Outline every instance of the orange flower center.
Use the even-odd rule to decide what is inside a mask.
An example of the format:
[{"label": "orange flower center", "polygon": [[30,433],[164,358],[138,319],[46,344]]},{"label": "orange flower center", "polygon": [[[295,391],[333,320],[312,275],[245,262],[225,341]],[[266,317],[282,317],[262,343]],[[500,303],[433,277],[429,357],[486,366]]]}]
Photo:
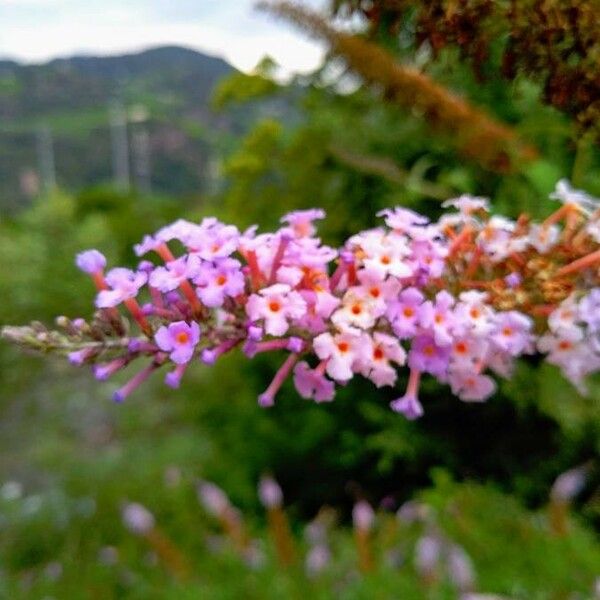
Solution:
[{"label": "orange flower center", "polygon": [[351,307],[351,311],[354,315],[358,315],[362,313],[362,307],[360,304],[356,303]]},{"label": "orange flower center", "polygon": [[350,347],[348,343],[346,342],[339,342],[337,345],[338,348],[341,353],[344,353],[348,351]]},{"label": "orange flower center", "polygon": [[467,352],[468,348],[466,343],[462,342],[458,342],[455,346],[455,349],[457,353],[463,354]]},{"label": "orange flower center", "polygon": [[227,281],[227,276],[223,275],[225,274],[221,274],[217,277],[216,281],[219,286],[223,286]]},{"label": "orange flower center", "polygon": [[176,336],[176,341],[180,344],[184,344],[188,343],[189,339],[189,334],[186,332],[181,331],[183,332],[179,332]]},{"label": "orange flower center", "polygon": [[382,348],[377,347],[376,349],[375,347],[373,354],[373,358],[376,360],[380,360],[384,358],[384,352],[380,349]]},{"label": "orange flower center", "polygon": [[409,318],[413,316],[414,316],[415,312],[413,308],[411,307],[406,307],[403,309],[403,313],[405,317]]},{"label": "orange flower center", "polygon": [[558,345],[559,349],[564,351],[572,348],[572,343],[566,340],[562,340]]},{"label": "orange flower center", "polygon": [[470,316],[475,319],[479,318],[481,314],[478,308],[473,307],[470,311]]},{"label": "orange flower center", "polygon": [[513,335],[513,331],[512,328],[508,327],[504,327],[502,331],[502,334],[507,337]]},{"label": "orange flower center", "polygon": [[391,258],[387,255],[383,255],[380,260],[381,263],[385,265],[389,265],[391,262]]},{"label": "orange flower center", "polygon": [[431,345],[429,345],[425,347],[423,351],[425,355],[430,357],[434,355],[435,351],[435,348]]},{"label": "orange flower center", "polygon": [[281,307],[280,303],[277,301],[273,300],[269,302],[268,307],[270,311],[275,313],[280,311]]},{"label": "orange flower center", "polygon": [[379,288],[375,287],[374,287],[370,289],[370,295],[375,298],[377,298],[379,297],[381,293]]},{"label": "orange flower center", "polygon": [[439,313],[435,315],[434,319],[435,323],[439,324],[443,322],[444,320],[444,319],[443,315],[439,314]]}]

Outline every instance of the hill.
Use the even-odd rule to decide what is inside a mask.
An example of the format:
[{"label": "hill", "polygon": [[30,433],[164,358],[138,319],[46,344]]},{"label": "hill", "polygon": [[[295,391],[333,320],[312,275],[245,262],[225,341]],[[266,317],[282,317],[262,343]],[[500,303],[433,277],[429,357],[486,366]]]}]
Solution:
[{"label": "hill", "polygon": [[[55,175],[58,185],[72,191],[93,184],[113,180],[116,172],[123,181],[130,179],[134,185],[161,193],[188,194],[200,191],[211,185],[219,157],[246,127],[257,107],[221,114],[211,112],[209,99],[217,81],[235,71],[226,61],[186,48],[169,46],[118,56],[77,56],[52,60],[44,64],[28,65],[6,60],[0,61],[0,206],[5,210],[19,206]],[[271,110],[263,106],[259,111]]]}]

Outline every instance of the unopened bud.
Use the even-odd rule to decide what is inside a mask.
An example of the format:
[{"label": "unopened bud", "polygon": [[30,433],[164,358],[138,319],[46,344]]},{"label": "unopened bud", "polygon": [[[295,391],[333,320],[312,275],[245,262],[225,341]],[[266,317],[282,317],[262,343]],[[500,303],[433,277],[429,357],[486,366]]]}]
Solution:
[{"label": "unopened bud", "polygon": [[133,533],[140,535],[144,535],[153,529],[155,525],[155,520],[153,515],[145,507],[138,503],[127,503],[122,511],[122,518],[125,526]]},{"label": "unopened bud", "polygon": [[353,509],[352,515],[355,528],[362,530],[369,530],[372,528],[375,516],[374,512],[370,504],[364,500],[356,503]]},{"label": "unopened bud", "polygon": [[197,490],[198,494],[198,499],[207,511],[214,516],[218,516],[230,508],[230,503],[224,491],[213,483],[207,482],[201,482],[198,486]]},{"label": "unopened bud", "polygon": [[267,508],[271,508],[280,507],[283,502],[283,496],[281,488],[273,478],[269,477],[263,477],[260,481],[258,493],[261,503]]}]

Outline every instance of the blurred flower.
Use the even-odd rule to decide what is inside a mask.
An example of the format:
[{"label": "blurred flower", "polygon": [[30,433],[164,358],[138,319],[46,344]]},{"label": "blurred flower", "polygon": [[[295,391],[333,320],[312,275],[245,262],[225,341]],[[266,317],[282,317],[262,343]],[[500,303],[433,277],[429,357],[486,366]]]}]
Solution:
[{"label": "blurred flower", "polygon": [[138,503],[126,503],[122,509],[122,519],[125,526],[133,533],[137,535],[143,535],[149,533],[155,526],[155,518],[144,506]]}]

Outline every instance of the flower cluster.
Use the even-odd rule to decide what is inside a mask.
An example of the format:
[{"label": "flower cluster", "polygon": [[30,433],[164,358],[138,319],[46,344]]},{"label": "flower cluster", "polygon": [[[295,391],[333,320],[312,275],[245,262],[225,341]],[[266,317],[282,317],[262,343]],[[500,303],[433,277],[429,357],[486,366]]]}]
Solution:
[{"label": "flower cluster", "polygon": [[[96,306],[99,310],[93,323],[61,318],[66,335],[44,333],[52,348],[67,350],[74,364],[93,363],[96,377],[104,380],[138,358],[147,357],[147,365],[113,395],[121,402],[156,369],[167,364],[166,384],[177,388],[188,365],[197,360],[209,365],[238,346],[250,358],[261,352],[285,352],[284,362],[259,400],[260,406],[271,406],[284,380],[291,377],[300,396],[319,402],[333,401],[336,384],[345,384],[357,374],[369,379],[378,387],[395,385],[400,367],[409,369],[406,393],[391,403],[391,408],[413,420],[424,413],[417,393],[422,375],[431,375],[464,401],[484,401],[497,389],[494,376],[509,377],[516,357],[539,352],[583,392],[587,375],[600,369],[600,206],[596,200],[560,181],[551,197],[562,205],[541,224],[523,214],[516,221],[491,214],[487,199],[465,195],[442,204],[448,210],[436,221],[403,207],[380,212],[386,225],[353,235],[339,251],[323,244],[316,234],[315,222],[325,216],[321,209],[296,211],[282,217],[282,226],[274,233],[258,233],[255,227],[243,232],[212,217],[195,224],[181,219],[146,238],[134,248],[141,261],[135,270],[115,268],[105,272],[106,260],[96,249],[78,254],[77,266],[91,276],[97,289]],[[4,335],[40,348],[39,330],[9,328]],[[137,324],[141,333],[133,336],[119,311],[122,305]],[[185,249],[175,256],[175,247]]]}]

